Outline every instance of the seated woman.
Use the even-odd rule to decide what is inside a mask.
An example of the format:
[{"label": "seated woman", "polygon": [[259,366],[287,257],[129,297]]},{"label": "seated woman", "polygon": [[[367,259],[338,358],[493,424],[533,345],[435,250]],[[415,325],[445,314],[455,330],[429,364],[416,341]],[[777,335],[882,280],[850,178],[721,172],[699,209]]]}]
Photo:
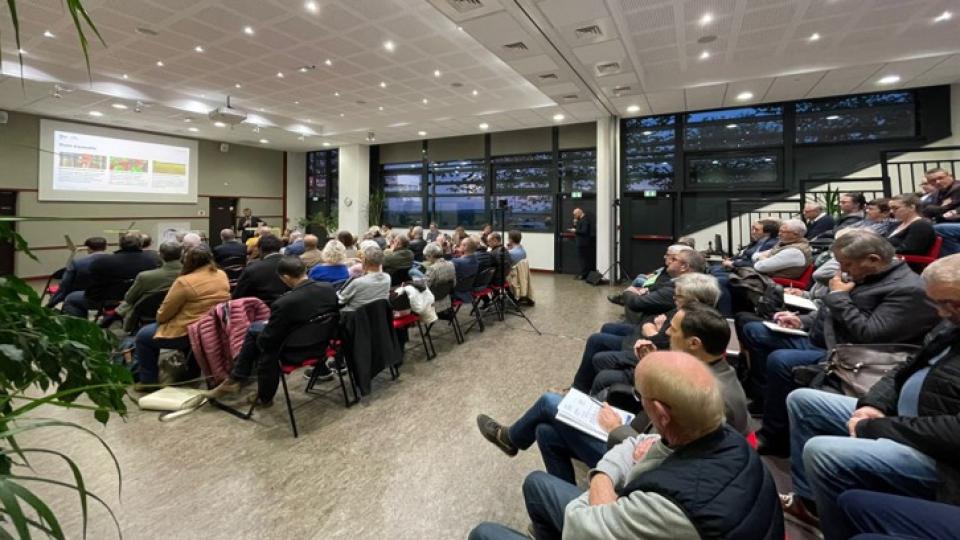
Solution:
[{"label": "seated woman", "polygon": [[929,252],[935,241],[936,237],[932,223],[918,214],[919,206],[919,198],[913,194],[901,194],[893,198],[889,204],[891,211],[900,224],[888,234],[887,238],[896,249],[896,254],[907,255],[923,255]]},{"label": "seated woman", "polygon": [[187,349],[191,346],[186,327],[202,317],[216,304],[230,299],[230,288],[226,274],[217,268],[211,251],[206,246],[202,245],[185,252],[180,275],[174,282],[157,312],[156,321],[141,328],[135,338],[135,363],[140,384],[157,384],[159,375],[158,360],[160,349]]},{"label": "seated woman", "polygon": [[330,240],[321,252],[321,262],[313,267],[309,273],[309,278],[315,281],[320,282],[334,283],[344,281],[350,277],[349,271],[346,265],[344,264],[346,249],[343,243],[338,240]]},{"label": "seated woman", "polygon": [[[430,242],[424,249],[424,264],[423,262],[426,283],[429,288],[433,288],[437,283],[448,282],[455,286],[456,282],[456,275],[453,263],[444,259],[442,247],[434,242]],[[451,307],[451,297],[449,296],[434,303],[434,308],[436,312],[441,312],[445,311]]]}]

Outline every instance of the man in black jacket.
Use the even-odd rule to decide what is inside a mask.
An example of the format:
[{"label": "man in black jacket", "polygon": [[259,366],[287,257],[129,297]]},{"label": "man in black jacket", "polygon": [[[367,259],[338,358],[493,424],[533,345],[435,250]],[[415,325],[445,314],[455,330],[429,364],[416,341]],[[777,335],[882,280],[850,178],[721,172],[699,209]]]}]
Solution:
[{"label": "man in black jacket", "polygon": [[937,186],[937,190],[932,202],[923,207],[923,214],[936,223],[960,223],[960,183],[955,180],[951,173],[941,168],[936,168],[925,172],[927,180]]},{"label": "man in black jacket", "polygon": [[218,266],[222,267],[240,265],[246,264],[246,247],[243,243],[236,239],[236,235],[232,229],[224,229],[220,232],[221,244],[213,248],[214,258]]},{"label": "man in black jacket", "polygon": [[811,241],[827,233],[832,233],[835,226],[835,222],[834,218],[825,212],[822,204],[818,202],[808,201],[804,206],[803,213],[804,221],[807,227],[805,238]]},{"label": "man in black jacket", "polygon": [[155,255],[143,252],[141,248],[141,237],[135,233],[129,233],[121,237],[118,250],[111,255],[98,257],[90,263],[89,270],[91,281],[85,291],[77,291],[68,295],[64,302],[62,312],[79,317],[86,317],[88,310],[94,309],[103,302],[114,301],[119,305],[136,276],[142,271],[155,269],[160,265]]},{"label": "man in black jacket", "polygon": [[[253,375],[254,367],[258,365],[259,401],[263,404],[271,402],[279,382],[279,364],[277,355],[283,342],[292,331],[317,316],[338,311],[339,307],[336,291],[327,283],[314,282],[307,277],[305,264],[296,256],[278,257],[277,269],[278,277],[290,290],[272,303],[270,320],[254,322],[249,328],[243,345],[228,379],[206,395],[212,398],[220,398],[239,391],[243,382]],[[287,350],[279,361],[296,363],[311,357],[323,356],[323,350],[291,351]],[[334,374],[321,361],[317,367],[323,371],[317,378],[328,381]]]},{"label": "man in black jacket", "polygon": [[278,298],[290,289],[276,272],[282,257],[279,252],[283,242],[273,234],[261,236],[259,241],[260,259],[249,264],[243,271],[232,294],[233,299],[248,297],[255,297],[270,305]]},{"label": "man in black jacket", "polygon": [[674,307],[674,289],[673,280],[678,277],[687,273],[694,272],[704,273],[707,269],[706,261],[700,253],[692,249],[684,249],[676,252],[675,256],[666,261],[665,272],[671,279],[661,282],[660,286],[647,289],[639,289],[632,287],[624,294],[626,320],[635,323],[640,322],[645,316],[656,315],[667,312]]},{"label": "man in black jacket", "polygon": [[573,222],[574,226],[571,230],[574,234],[580,268],[580,272],[575,278],[579,280],[584,280],[590,272],[595,270],[595,254],[594,239],[596,235],[589,217],[586,214],[581,208],[575,208],[573,212]]},{"label": "man in black jacket", "polygon": [[[785,511],[801,521],[813,522],[808,510],[814,500],[825,539],[849,538],[836,503],[838,495],[849,489],[869,489],[956,504],[960,503],[960,345],[960,254],[934,261],[923,273],[927,296],[937,305],[938,313],[945,321],[926,338],[923,348],[904,363],[890,371],[861,399],[809,389],[792,391],[787,401],[791,426],[792,472],[795,494],[782,496]],[[900,319],[903,327],[912,326],[912,317]]]}]

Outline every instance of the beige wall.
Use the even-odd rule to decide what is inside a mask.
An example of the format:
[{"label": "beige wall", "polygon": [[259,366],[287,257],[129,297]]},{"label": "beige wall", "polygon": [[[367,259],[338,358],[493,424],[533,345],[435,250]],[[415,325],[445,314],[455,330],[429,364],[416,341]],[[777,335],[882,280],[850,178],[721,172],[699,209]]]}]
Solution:
[{"label": "beige wall", "polygon": [[45,276],[62,266],[68,255],[68,251],[57,247],[65,245],[64,234],[69,234],[75,243],[80,244],[89,236],[106,236],[111,243],[116,242],[116,235],[107,235],[104,230],[125,229],[134,220],[135,228],[152,235],[156,234],[158,224],[166,222],[188,222],[192,229],[208,231],[209,197],[240,197],[239,208],[250,207],[254,213],[272,224],[280,225],[284,211],[283,196],[283,151],[231,144],[227,153],[220,152],[219,142],[199,140],[198,176],[199,196],[196,204],[106,203],[86,202],[40,202],[37,197],[38,172],[39,116],[10,112],[9,123],[0,126],[0,190],[19,190],[17,216],[45,218],[72,218],[67,221],[23,222],[18,225],[18,230],[36,251],[39,261],[34,261],[22,254],[17,254],[16,275],[23,277]]}]

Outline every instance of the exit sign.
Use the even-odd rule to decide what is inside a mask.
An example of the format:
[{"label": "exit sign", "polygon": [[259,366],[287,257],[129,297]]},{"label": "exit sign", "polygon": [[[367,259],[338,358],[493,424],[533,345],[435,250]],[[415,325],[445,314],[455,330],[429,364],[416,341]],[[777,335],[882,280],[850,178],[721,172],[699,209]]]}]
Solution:
[{"label": "exit sign", "polygon": [[655,190],[646,190],[642,193],[645,198],[655,198],[657,195],[657,191]]},{"label": "exit sign", "polygon": [[575,191],[571,193],[571,198],[578,199],[582,198],[582,192],[578,191]]}]

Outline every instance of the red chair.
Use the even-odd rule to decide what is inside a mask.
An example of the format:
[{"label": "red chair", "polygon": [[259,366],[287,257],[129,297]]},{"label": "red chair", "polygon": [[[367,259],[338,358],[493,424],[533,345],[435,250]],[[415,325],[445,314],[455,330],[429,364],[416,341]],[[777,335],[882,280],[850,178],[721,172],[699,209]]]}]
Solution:
[{"label": "red chair", "polygon": [[942,247],[943,239],[941,236],[937,235],[931,248],[926,255],[901,255],[901,258],[915,270],[921,271],[928,265],[938,258]]},{"label": "red chair", "polygon": [[425,331],[420,316],[412,312],[408,314],[399,316],[395,315],[393,319],[393,327],[395,331],[405,330],[416,325],[420,334],[422,345],[426,354],[427,360],[431,360],[436,357],[436,352],[431,337]]},{"label": "red chair", "polygon": [[803,290],[808,289],[812,280],[812,277],[815,269],[813,265],[809,265],[800,277],[796,279],[792,279],[779,277],[772,277],[773,281],[785,287],[791,287]]}]

